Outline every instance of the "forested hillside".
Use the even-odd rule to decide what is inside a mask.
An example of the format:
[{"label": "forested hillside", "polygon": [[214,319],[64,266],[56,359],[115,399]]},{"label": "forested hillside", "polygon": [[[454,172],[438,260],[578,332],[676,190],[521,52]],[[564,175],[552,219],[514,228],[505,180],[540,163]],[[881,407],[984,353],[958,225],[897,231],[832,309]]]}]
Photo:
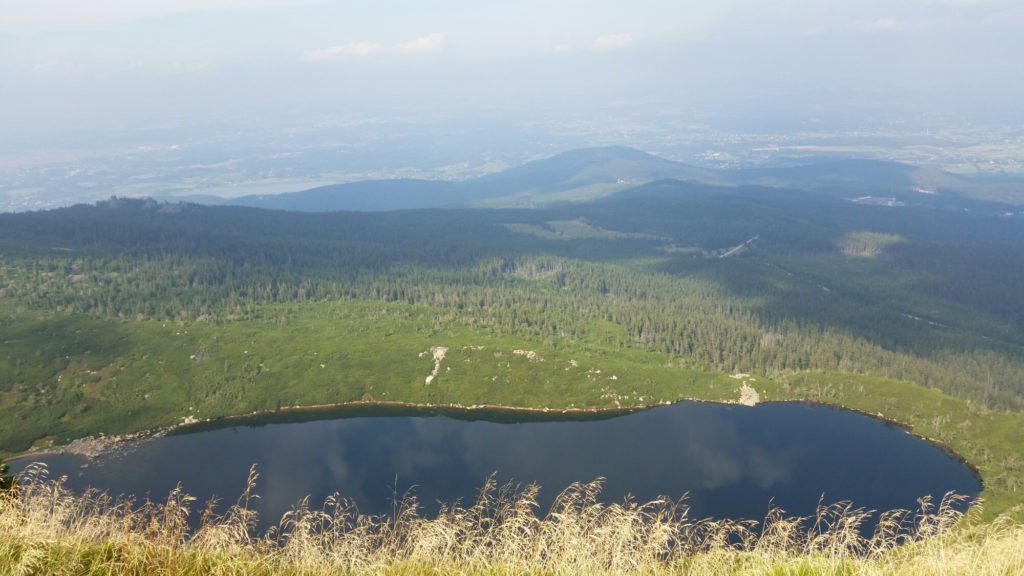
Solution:
[{"label": "forested hillside", "polygon": [[603,202],[537,211],[419,211],[378,214],[305,214],[121,200],[48,212],[3,217],[3,296],[27,309],[126,319],[200,319],[222,321],[266,316],[265,304],[359,298],[443,307],[499,330],[532,338],[579,338],[594,320],[610,321],[623,328],[621,346],[644,346],[722,371],[852,370],[914,380],[997,406],[1021,406],[1024,309],[1024,253],[1018,248],[1023,234],[1020,221],[937,210],[870,206],[768,188],[714,188],[668,181],[633,190]]}]

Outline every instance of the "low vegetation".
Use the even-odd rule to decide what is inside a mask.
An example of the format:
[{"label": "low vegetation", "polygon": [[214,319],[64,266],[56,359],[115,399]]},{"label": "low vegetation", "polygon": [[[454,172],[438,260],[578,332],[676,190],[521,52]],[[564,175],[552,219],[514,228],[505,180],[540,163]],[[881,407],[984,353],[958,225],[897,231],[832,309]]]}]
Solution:
[{"label": "low vegetation", "polygon": [[10,472],[10,466],[1,460],[0,461],[0,495],[13,491],[16,485],[14,476]]},{"label": "low vegetation", "polygon": [[338,496],[316,509],[302,500],[266,534],[254,534],[255,513],[247,506],[255,495],[256,472],[250,472],[249,487],[235,505],[219,516],[176,489],[162,502],[123,502],[99,493],[72,494],[58,481],[45,480],[45,470],[34,468],[28,472],[20,498],[0,497],[0,574],[122,575],[133,574],[643,574],[942,574],[1003,575],[1024,571],[1024,527],[1003,522],[982,524],[961,517],[958,497],[950,496],[937,503],[922,501],[919,511],[885,511],[869,536],[862,529],[870,514],[847,503],[820,506],[814,518],[792,518],[775,509],[761,522],[689,518],[686,501],[599,503],[600,481],[570,486],[561,493],[549,511],[539,516],[536,501],[538,487],[484,486],[471,506],[450,505],[433,518],[421,517],[415,497],[406,497],[391,516],[364,516]]}]

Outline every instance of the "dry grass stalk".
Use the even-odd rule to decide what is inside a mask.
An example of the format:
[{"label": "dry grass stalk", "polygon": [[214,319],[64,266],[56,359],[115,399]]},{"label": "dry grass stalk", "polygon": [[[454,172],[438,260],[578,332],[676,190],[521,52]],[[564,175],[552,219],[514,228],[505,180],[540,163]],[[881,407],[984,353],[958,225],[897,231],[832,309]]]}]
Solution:
[{"label": "dry grass stalk", "polygon": [[[489,574],[764,573],[923,574],[1024,572],[1024,527],[1005,523],[980,524],[962,518],[963,498],[949,494],[937,504],[923,498],[918,512],[894,511],[881,514],[870,538],[861,533],[873,513],[846,503],[820,504],[813,518],[795,518],[774,507],[762,522],[690,518],[685,500],[661,499],[642,504],[628,499],[612,505],[599,502],[602,481],[572,484],[559,495],[546,515],[538,516],[538,486],[499,486],[489,478],[471,505],[450,504],[431,519],[421,515],[419,502],[411,494],[399,500],[393,514],[378,516],[361,515],[353,503],[334,494],[317,510],[304,498],[265,534],[256,533],[257,515],[251,508],[258,476],[253,468],[244,494],[221,516],[212,502],[194,511],[195,500],[176,487],[163,503],[138,503],[92,491],[76,496],[59,480],[47,480],[45,468],[33,465],[22,475],[20,495],[0,498],[0,575],[15,574],[310,574],[485,573]],[[197,517],[199,526],[190,528],[189,518]]]}]

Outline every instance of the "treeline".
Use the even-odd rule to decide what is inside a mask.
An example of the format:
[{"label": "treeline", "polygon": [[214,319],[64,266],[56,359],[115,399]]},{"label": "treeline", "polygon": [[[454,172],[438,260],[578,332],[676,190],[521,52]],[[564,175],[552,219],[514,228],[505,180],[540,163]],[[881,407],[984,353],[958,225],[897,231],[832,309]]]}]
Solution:
[{"label": "treeline", "polygon": [[[107,272],[96,262],[74,264],[68,276],[38,270],[32,278],[8,283],[4,294],[35,308],[134,319],[202,319],[213,321],[251,319],[288,321],[264,305],[343,299],[371,299],[444,308],[455,312],[462,322],[485,329],[538,340],[588,339],[592,324],[605,320],[623,328],[609,344],[625,347],[638,345],[677,356],[692,364],[723,371],[773,374],[807,370],[845,370],[916,381],[995,406],[1019,407],[1024,364],[1009,354],[983,349],[955,352],[937,346],[927,355],[888,349],[847,331],[819,323],[779,318],[767,324],[753,302],[732,297],[708,281],[653,273],[638,274],[634,269],[617,265],[557,259],[513,261],[497,260],[467,270],[450,272],[411,267],[380,275],[365,274],[331,280],[280,276],[271,268],[226,270],[224,263],[179,261],[169,257]],[[865,320],[898,323],[902,318],[868,313]],[[917,348],[928,337],[917,327]],[[551,271],[521,273],[522,268]],[[89,274],[74,274],[75,269],[89,269]]]}]

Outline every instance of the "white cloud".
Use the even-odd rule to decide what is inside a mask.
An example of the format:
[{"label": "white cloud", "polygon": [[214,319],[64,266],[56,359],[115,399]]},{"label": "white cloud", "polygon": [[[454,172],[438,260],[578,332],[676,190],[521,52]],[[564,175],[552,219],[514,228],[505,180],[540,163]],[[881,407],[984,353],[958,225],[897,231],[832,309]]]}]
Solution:
[{"label": "white cloud", "polygon": [[419,38],[397,44],[393,48],[395,52],[407,54],[419,54],[435,52],[444,48],[447,43],[445,34],[436,32]]},{"label": "white cloud", "polygon": [[611,51],[623,49],[629,46],[633,43],[633,38],[631,34],[625,33],[616,33],[598,37],[591,43],[591,49],[599,51]]},{"label": "white cloud", "polygon": [[48,60],[50,61],[41,62],[30,67],[30,71],[33,73],[49,73],[62,70],[73,70],[75,66],[71,62],[56,60]]},{"label": "white cloud", "polygon": [[444,48],[447,44],[445,33],[433,33],[426,36],[388,46],[382,43],[365,41],[345,44],[309,51],[302,56],[305,60],[317,61],[344,58],[354,58],[367,57],[387,53],[410,55],[436,52]]},{"label": "white cloud", "polygon": [[877,33],[892,32],[897,32],[903,30],[905,27],[901,21],[893,17],[884,17],[869,23],[863,26],[863,30],[867,32]]},{"label": "white cloud", "polygon": [[380,43],[368,42],[358,42],[356,43],[344,44],[322,49],[313,50],[304,54],[304,58],[308,60],[314,61],[345,57],[365,57],[380,53],[386,50],[386,46]]}]

